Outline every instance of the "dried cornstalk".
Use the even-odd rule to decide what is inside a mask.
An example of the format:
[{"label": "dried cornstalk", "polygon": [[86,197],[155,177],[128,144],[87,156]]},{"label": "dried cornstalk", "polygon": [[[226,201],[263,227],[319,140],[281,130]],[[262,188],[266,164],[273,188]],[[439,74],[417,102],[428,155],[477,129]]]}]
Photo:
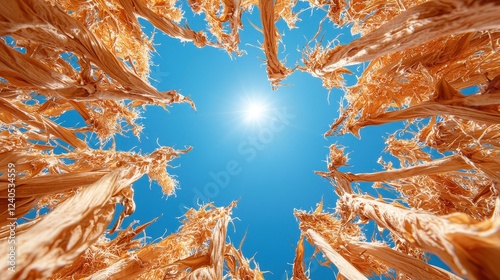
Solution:
[{"label": "dried cornstalk", "polygon": [[[208,1],[190,0],[188,3],[195,14],[199,14],[204,13],[210,32],[216,37],[218,42],[230,54],[234,52],[239,55],[241,54],[238,45],[240,43],[239,30],[242,26],[241,17],[243,11],[249,8],[241,1],[228,1],[212,0]],[[229,23],[230,31],[226,33],[224,26],[225,23]]]},{"label": "dried cornstalk", "polygon": [[267,59],[267,69],[268,77],[273,87],[277,88],[280,82],[290,74],[291,70],[285,67],[280,61],[277,54],[278,52],[278,41],[280,36],[275,26],[275,17],[274,0],[259,0],[259,7],[262,25],[262,29],[264,36],[263,48]]},{"label": "dried cornstalk", "polygon": [[[176,186],[176,181],[169,177],[165,170],[169,161],[190,149],[183,151],[176,151],[166,146],[146,156],[119,152],[88,150],[84,150],[63,155],[39,155],[35,154],[6,152],[2,153],[5,157],[0,163],[0,170],[7,170],[7,162],[15,162],[19,172],[26,172],[26,177],[17,180],[16,194],[19,205],[16,209],[16,217],[21,217],[38,204],[39,208],[46,205],[52,208],[77,193],[79,189],[83,188],[99,180],[103,176],[118,167],[123,166],[135,167],[147,174],[151,180],[155,180],[162,188],[165,194],[170,195],[174,193]],[[0,198],[7,199],[7,184],[0,184]],[[5,218],[0,224],[8,223],[7,217],[10,217],[6,207],[0,212],[0,216]],[[43,174],[42,170],[48,166],[52,170],[51,174]],[[72,160],[74,164],[66,164],[61,159]],[[35,167],[38,162],[41,167]],[[7,201],[3,199],[2,204]]]},{"label": "dried cornstalk", "polygon": [[[458,1],[442,0],[435,0],[426,2],[408,9],[380,27],[346,46],[335,48],[327,53],[321,60],[321,64],[313,71],[316,75],[321,76],[342,67],[371,60],[389,53],[410,48],[419,45],[435,38],[450,35],[483,30],[496,29],[500,27],[500,21],[497,16],[500,10],[500,6],[497,1],[485,0],[480,1],[462,0]],[[476,15],[472,19],[470,15]]]},{"label": "dried cornstalk", "polygon": [[304,262],[304,246],[303,242],[304,238],[304,234],[303,236],[302,234],[297,244],[296,253],[295,251],[295,256],[292,273],[292,278],[290,279],[303,280],[309,280],[305,272],[304,265],[303,260]]},{"label": "dried cornstalk", "polygon": [[480,222],[474,221],[465,214],[460,213],[439,217],[428,213],[409,210],[391,205],[366,197],[347,194],[341,197],[338,207],[342,216],[347,217],[357,214],[363,222],[371,218],[380,227],[389,229],[394,235],[426,251],[436,254],[456,272],[469,279],[497,279],[500,275],[500,269],[496,263],[496,258],[500,256],[500,219],[496,217]]},{"label": "dried cornstalk", "polygon": [[386,22],[403,12],[407,9],[419,4],[426,2],[428,0],[392,0],[388,1],[368,0],[352,0],[348,2],[344,0],[324,1],[326,0],[309,0],[310,6],[328,10],[328,16],[331,21],[337,25],[341,26],[352,23],[351,32],[352,34],[356,34],[360,33],[364,35],[378,28]]},{"label": "dried cornstalk", "polygon": [[457,280],[461,278],[441,268],[427,264],[418,259],[390,248],[383,244],[375,242],[350,242],[350,248],[356,248],[356,251],[364,254],[371,255],[386,266],[394,268],[397,272],[405,275],[412,279],[450,279]]},{"label": "dried cornstalk", "polygon": [[321,250],[328,260],[334,264],[338,268],[340,273],[348,279],[354,279],[352,280],[363,279],[367,279],[363,274],[358,271],[355,267],[346,260],[340,254],[330,247],[326,241],[318,234],[313,230],[309,229],[306,233],[313,243],[317,247]]},{"label": "dried cornstalk", "polygon": [[[116,202],[126,197],[131,184],[142,175],[138,169],[129,167],[114,171],[76,194],[63,203],[39,222],[17,236],[17,264],[15,273],[4,273],[5,279],[47,278],[56,270],[71,263],[72,260],[82,253],[102,235],[113,218]],[[1,246],[0,251],[6,255],[8,252],[9,246]],[[7,262],[0,263],[0,268],[7,272]],[[126,209],[135,205],[125,205]]]},{"label": "dried cornstalk", "polygon": [[[387,273],[388,268],[375,259],[367,255],[363,255],[358,252],[352,251],[350,243],[364,239],[364,237],[359,226],[351,223],[344,223],[329,213],[322,212],[321,205],[311,215],[302,211],[295,211],[295,215],[299,221],[299,227],[301,231],[307,239],[309,243],[319,248],[319,244],[307,233],[311,230],[319,234],[324,241],[328,246],[326,250],[335,252],[331,253],[334,259],[339,259],[341,263],[348,262],[353,270],[358,271],[353,273],[368,276],[373,273],[380,275]],[[347,268],[348,272],[351,268]]]},{"label": "dried cornstalk", "polygon": [[[453,274],[425,263],[420,259],[398,251],[378,242],[362,242],[363,237],[360,235],[353,235],[337,234],[337,231],[343,231],[340,227],[332,227],[328,221],[339,224],[342,222],[335,219],[333,214],[323,213],[319,207],[314,213],[305,213],[297,210],[295,214],[299,220],[300,228],[308,237],[308,241],[322,251],[330,254],[330,261],[337,266],[344,263],[345,269],[339,268],[340,273],[344,274],[351,273],[352,277],[363,277],[373,275],[387,275],[395,273],[400,278],[408,277],[414,279],[461,279]],[[351,266],[345,264],[346,260]],[[362,271],[361,275],[357,273]]]},{"label": "dried cornstalk", "polygon": [[[231,210],[236,204],[232,203],[228,208],[216,208],[211,205],[205,205],[200,210],[191,209],[185,214],[186,218],[179,231],[168,236],[158,243],[149,244],[129,253],[127,257],[113,256],[112,258],[90,247],[87,254],[94,257],[85,259],[85,263],[80,263],[78,267],[93,267],[93,270],[84,270],[67,268],[56,273],[57,278],[65,278],[69,279],[74,276],[73,271],[77,271],[78,275],[90,279],[120,279],[124,277],[134,277],[138,279],[176,279],[184,277],[188,279],[197,279],[205,277],[212,279],[222,279],[223,266],[229,270],[229,274],[236,278],[247,279],[263,279],[262,274],[257,267],[252,269],[249,262],[241,254],[240,250],[225,242],[227,226]],[[103,244],[101,251],[112,250],[112,244]],[[189,268],[190,272],[185,271]]]},{"label": "dried cornstalk", "polygon": [[[317,172],[330,180],[341,198],[338,203],[337,212],[344,224],[350,224],[357,215],[363,221],[374,220],[380,229],[389,228],[394,244],[394,249],[378,243],[346,238],[343,242],[329,237],[329,231],[337,231],[335,224],[322,222],[317,213],[314,219],[299,215],[301,233],[313,230],[319,233],[332,248],[364,274],[368,265],[360,266],[353,257],[356,253],[376,258],[379,264],[396,270],[398,277],[423,278],[457,278],[453,275],[423,263],[422,252],[434,252],[460,275],[473,279],[493,279],[498,277],[498,270],[493,264],[489,256],[497,256],[500,248],[486,244],[498,243],[499,222],[495,212],[500,182],[498,138],[499,111],[498,80],[498,22],[475,18],[473,11],[485,9],[499,10],[497,3],[490,1],[431,1],[410,7],[402,1],[387,3],[387,11],[368,1],[352,1],[348,4],[330,5],[330,18],[339,25],[354,21],[356,30],[364,35],[347,45],[328,50],[318,46],[309,52],[304,69],[321,78],[325,86],[342,86],[340,75],[344,66],[371,60],[356,85],[346,88],[346,108],[325,135],[350,132],[359,135],[359,130],[366,126],[408,120],[407,133],[397,132],[388,139],[386,148],[399,162],[401,168],[394,168],[392,162],[385,163],[381,160],[386,171],[356,174],[340,172],[339,168],[348,164],[342,149],[332,144],[330,148],[329,172]],[[354,193],[351,182],[375,182],[374,187],[392,187],[401,195],[391,204],[362,197]],[[456,89],[479,85],[477,92],[471,95],[464,95]],[[447,155],[442,157],[431,152],[427,146]],[[408,206],[400,205],[399,200],[404,201]],[[462,14],[460,19],[448,20]],[[488,18],[494,14],[482,13]]]},{"label": "dried cornstalk", "polygon": [[187,28],[183,28],[179,26],[174,23],[170,19],[160,15],[147,7],[146,3],[142,1],[134,0],[118,0],[118,3],[129,13],[133,13],[148,20],[150,22],[168,35],[174,38],[180,39],[182,41],[189,41],[193,42],[196,46],[201,47],[211,44],[207,39],[205,34],[202,32],[195,32]]}]

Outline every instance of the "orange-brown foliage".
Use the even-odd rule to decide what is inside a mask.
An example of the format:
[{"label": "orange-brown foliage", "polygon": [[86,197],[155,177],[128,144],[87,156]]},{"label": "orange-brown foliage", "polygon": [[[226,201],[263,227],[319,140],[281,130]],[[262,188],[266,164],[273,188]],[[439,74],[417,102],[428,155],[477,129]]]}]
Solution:
[{"label": "orange-brown foliage", "polygon": [[[268,77],[274,88],[296,69],[288,69],[278,56],[281,34],[275,23],[282,18],[291,29],[299,19],[293,0],[203,1],[189,0],[188,4],[194,13],[205,15],[207,30],[194,31],[189,28],[176,1],[138,0],[2,0],[0,7],[0,175],[0,255],[7,255],[8,217],[7,171],[9,163],[16,163],[17,174],[16,218],[20,218],[33,208],[49,207],[49,213],[18,226],[18,266],[15,274],[7,274],[6,279],[64,278],[115,279],[126,277],[142,279],[263,279],[262,272],[225,238],[233,203],[224,209],[209,205],[187,211],[183,225],[178,231],[153,244],[145,244],[134,238],[150,224],[130,226],[111,240],[105,234],[115,213],[115,205],[120,202],[125,208],[111,231],[118,229],[123,219],[135,210],[132,183],[145,174],[160,185],[167,196],[174,193],[177,183],[166,172],[169,162],[189,150],[177,151],[169,147],[161,147],[149,155],[138,154],[90,147],[87,140],[95,134],[103,144],[130,129],[138,138],[142,128],[136,121],[145,105],[169,106],[174,103],[187,102],[195,109],[194,103],[174,90],[160,92],[148,83],[152,40],[142,32],[138,17],[144,18],[167,35],[200,47],[216,47],[238,56],[242,13],[258,6],[260,13]],[[362,36],[346,45],[306,46],[299,69],[320,78],[326,88],[341,87],[345,92],[345,107],[326,135],[352,133],[358,136],[363,127],[403,121],[407,122],[407,130],[396,132],[386,139],[386,151],[397,159],[397,163],[380,161],[385,171],[353,174],[338,171],[348,164],[342,147],[331,145],[327,172],[317,172],[332,182],[339,198],[335,213],[324,212],[322,203],[314,213],[295,211],[301,233],[293,269],[294,279],[309,279],[303,264],[304,238],[326,256],[327,262],[337,266],[341,277],[362,279],[373,274],[415,279],[500,279],[500,267],[494,262],[500,258],[500,129],[500,16],[500,3],[494,0],[368,1],[309,1],[310,9],[321,9],[336,26],[352,25],[352,32]],[[373,187],[395,190],[399,196],[391,199],[356,193],[352,185],[357,182],[373,182]],[[394,246],[375,240],[368,242],[360,225],[372,220],[381,231],[389,230]],[[66,127],[51,119],[71,110],[77,112],[86,123],[81,127]],[[352,73],[346,66],[370,62],[354,86],[344,87],[344,75]],[[451,267],[452,273],[426,263],[426,252],[435,254]],[[460,90],[473,86],[479,87],[476,93],[465,95]],[[7,263],[1,262],[0,271],[7,271]]]}]

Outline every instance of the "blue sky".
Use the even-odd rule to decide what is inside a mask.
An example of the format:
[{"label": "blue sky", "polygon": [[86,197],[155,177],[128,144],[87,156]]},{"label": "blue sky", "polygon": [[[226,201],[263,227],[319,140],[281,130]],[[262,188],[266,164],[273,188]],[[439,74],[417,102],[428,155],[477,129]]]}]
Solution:
[{"label": "blue sky", "polygon": [[[134,184],[137,210],[124,224],[136,219],[143,223],[161,215],[159,220],[146,230],[149,241],[175,231],[180,225],[178,217],[182,216],[184,207],[198,207],[195,203],[213,201],[216,206],[225,206],[235,199],[240,201],[233,213],[235,230],[229,230],[229,238],[238,245],[246,231],[248,232],[242,251],[247,258],[254,255],[262,270],[272,272],[265,275],[267,279],[284,279],[286,270],[290,275],[296,244],[299,238],[298,224],[293,215],[294,209],[312,210],[323,197],[326,207],[334,208],[336,197],[329,182],[314,174],[314,171],[325,171],[329,144],[338,143],[348,147],[352,172],[368,172],[382,169],[376,162],[383,149],[383,136],[387,136],[387,126],[371,127],[361,131],[362,140],[358,140],[351,136],[323,138],[323,134],[338,114],[338,103],[343,93],[337,89],[332,90],[328,101],[328,91],[321,86],[321,81],[306,73],[296,72],[283,82],[288,85],[273,92],[267,79],[262,50],[254,47],[262,42],[262,34],[250,25],[249,20],[260,27],[259,12],[255,9],[252,14],[244,13],[241,47],[247,54],[232,59],[223,51],[211,48],[200,49],[189,43],[182,43],[159,32],[155,35],[156,52],[153,56],[152,84],[160,90],[176,89],[196,102],[197,112],[185,104],[175,105],[166,109],[148,106],[141,121],[145,128],[139,142],[134,136],[117,137],[117,149],[151,152],[160,144],[181,149],[191,145],[194,149],[171,163],[176,167],[168,171],[180,182],[176,196],[164,197],[156,184],[150,184],[146,176]],[[297,29],[288,30],[282,21],[277,27],[285,32],[287,66],[291,68],[300,57],[298,50],[303,48],[316,31],[322,14],[316,11],[313,17],[308,11],[303,13]],[[258,124],[245,121],[245,111],[251,102],[266,103],[266,114]],[[334,271],[310,260],[311,250],[309,246],[305,261],[311,265],[311,279],[333,279]],[[325,39],[332,40],[342,31],[341,42],[345,44],[352,39],[347,29],[341,31],[325,26]],[[205,27],[202,18],[186,14],[191,27],[196,30]],[[144,22],[146,32],[151,32],[151,26]]]}]

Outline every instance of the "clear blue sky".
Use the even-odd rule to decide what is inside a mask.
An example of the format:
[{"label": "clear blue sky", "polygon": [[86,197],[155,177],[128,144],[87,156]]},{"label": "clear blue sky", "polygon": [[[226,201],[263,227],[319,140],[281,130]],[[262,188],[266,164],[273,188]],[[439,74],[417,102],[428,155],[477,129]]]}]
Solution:
[{"label": "clear blue sky", "polygon": [[[247,258],[254,255],[262,270],[272,272],[265,275],[266,279],[284,279],[285,271],[291,271],[296,243],[299,238],[298,224],[293,215],[294,209],[311,210],[323,197],[326,207],[334,208],[336,196],[331,185],[313,172],[325,170],[329,144],[338,143],[348,147],[352,172],[368,172],[382,169],[376,163],[383,149],[383,136],[387,136],[385,127],[368,128],[361,131],[362,141],[351,136],[323,138],[323,134],[338,115],[338,103],[342,95],[340,90],[332,90],[328,103],[328,91],[321,86],[321,81],[306,73],[296,72],[283,82],[288,85],[272,91],[267,79],[263,51],[249,45],[260,45],[262,34],[250,25],[249,20],[260,27],[258,8],[251,13],[243,14],[242,48],[247,54],[232,59],[223,51],[207,47],[200,50],[190,43],[182,43],[159,32],[155,35],[156,52],[153,57],[152,84],[160,90],[177,89],[195,101],[198,111],[193,111],[187,104],[175,105],[165,110],[155,107],[148,107],[141,121],[145,128],[139,142],[133,137],[117,137],[117,149],[151,152],[160,144],[182,149],[190,145],[194,149],[171,163],[178,168],[168,170],[181,182],[175,196],[164,198],[158,185],[150,184],[146,176],[134,184],[137,210],[124,224],[136,219],[143,223],[161,215],[159,220],[146,230],[150,240],[175,231],[180,226],[178,218],[183,214],[183,207],[196,207],[195,202],[213,201],[216,206],[226,206],[233,200],[240,200],[234,212],[236,231],[229,229],[229,238],[238,245],[247,230],[249,230],[242,251]],[[306,38],[311,38],[316,31],[322,13],[316,11],[313,17],[308,11],[303,13],[297,29],[288,30],[282,21],[277,27],[284,32],[288,67],[293,67],[300,56],[298,50],[306,45]],[[245,121],[243,112],[251,100],[267,104],[266,117],[257,125]],[[311,279],[333,279],[333,270],[319,266],[316,260],[310,260],[311,250],[309,246],[305,262],[311,264]],[[335,39],[340,32],[325,22],[325,40]],[[193,18],[187,13],[190,26],[197,31],[205,26],[201,17]],[[347,28],[340,38],[344,44],[352,39]],[[151,26],[145,23],[145,31],[151,32]]]}]

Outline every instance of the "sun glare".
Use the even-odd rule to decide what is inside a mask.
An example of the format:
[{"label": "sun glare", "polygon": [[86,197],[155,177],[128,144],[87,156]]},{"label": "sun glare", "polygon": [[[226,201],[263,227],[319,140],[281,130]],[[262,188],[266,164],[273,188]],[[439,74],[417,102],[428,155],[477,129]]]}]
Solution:
[{"label": "sun glare", "polygon": [[245,120],[248,122],[253,122],[253,123],[261,121],[265,116],[266,111],[266,107],[264,104],[257,102],[250,102],[244,112]]}]

